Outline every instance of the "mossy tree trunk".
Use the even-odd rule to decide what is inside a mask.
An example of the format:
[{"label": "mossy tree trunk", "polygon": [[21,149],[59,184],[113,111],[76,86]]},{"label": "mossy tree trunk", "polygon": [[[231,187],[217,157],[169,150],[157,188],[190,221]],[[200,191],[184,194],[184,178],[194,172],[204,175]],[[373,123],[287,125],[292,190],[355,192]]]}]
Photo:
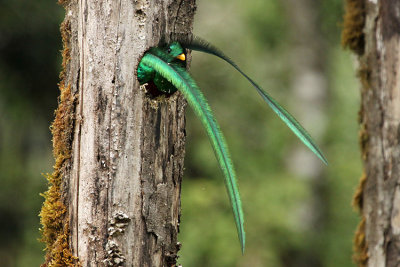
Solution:
[{"label": "mossy tree trunk", "polygon": [[360,141],[364,166],[364,173],[355,197],[355,203],[361,210],[362,219],[355,237],[355,258],[359,266],[368,266],[372,267],[383,266],[400,266],[400,103],[400,0],[347,0],[346,13],[343,34],[343,43],[358,54],[359,68],[359,77],[361,82]]},{"label": "mossy tree trunk", "polygon": [[61,95],[55,121],[52,125],[54,153],[56,159],[55,172],[49,176],[50,187],[42,210],[43,238],[47,246],[46,265],[53,266],[79,265],[86,266],[174,266],[179,248],[177,237],[179,227],[181,178],[182,180],[185,137],[184,99],[178,92],[169,97],[150,98],[146,95],[144,87],[139,86],[136,77],[136,69],[141,57],[147,49],[158,44],[162,38],[167,42],[176,34],[191,35],[196,0],[184,1],[163,0],[149,1],[144,0],[60,1],[66,8],[66,16],[61,26],[64,46],[63,55],[63,69],[60,85]]}]

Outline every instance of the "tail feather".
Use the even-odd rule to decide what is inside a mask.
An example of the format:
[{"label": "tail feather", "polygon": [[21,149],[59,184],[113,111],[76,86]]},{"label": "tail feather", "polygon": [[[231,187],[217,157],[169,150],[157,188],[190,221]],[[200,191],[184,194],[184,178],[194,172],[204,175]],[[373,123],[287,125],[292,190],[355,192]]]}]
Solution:
[{"label": "tail feather", "polygon": [[152,68],[175,86],[185,97],[188,102],[202,122],[210,139],[214,152],[225,177],[225,183],[232,207],[242,251],[244,254],[245,242],[245,235],[243,223],[244,219],[239,192],[236,180],[236,176],[226,143],[221,131],[207,102],[197,85],[185,69],[175,64],[165,62],[163,59],[151,53],[147,53],[140,62]]},{"label": "tail feather", "polygon": [[328,164],[327,160],[320,149],[313,140],[310,135],[292,115],[284,108],[271,96],[265,91],[253,80],[239,68],[237,64],[234,62],[220,50],[216,47],[204,40],[198,37],[194,37],[193,41],[181,41],[182,46],[188,49],[199,51],[214,55],[222,59],[228,63],[232,66],[246,78],[255,88],[264,100],[272,109],[283,121],[304,144],[322,161],[326,164]]}]

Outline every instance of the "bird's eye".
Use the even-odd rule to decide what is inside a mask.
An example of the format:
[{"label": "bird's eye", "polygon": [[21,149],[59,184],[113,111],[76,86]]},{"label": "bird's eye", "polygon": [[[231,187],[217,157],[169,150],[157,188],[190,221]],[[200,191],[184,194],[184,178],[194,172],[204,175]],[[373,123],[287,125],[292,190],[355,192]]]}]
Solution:
[{"label": "bird's eye", "polygon": [[171,48],[168,48],[167,52],[170,53],[171,53]]}]

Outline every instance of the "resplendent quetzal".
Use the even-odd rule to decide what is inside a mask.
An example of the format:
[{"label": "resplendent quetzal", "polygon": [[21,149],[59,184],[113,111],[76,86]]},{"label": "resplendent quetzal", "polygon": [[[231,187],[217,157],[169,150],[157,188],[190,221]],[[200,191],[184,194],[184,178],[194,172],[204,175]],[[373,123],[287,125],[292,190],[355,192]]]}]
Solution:
[{"label": "resplendent quetzal", "polygon": [[293,116],[280,105],[248,76],[228,57],[221,51],[207,42],[197,37],[190,41],[176,41],[169,44],[149,49],[145,54],[138,65],[137,74],[138,80],[140,84],[149,83],[154,83],[158,90],[166,94],[170,94],[178,90],[182,93],[201,121],[206,130],[213,148],[216,157],[223,172],[225,179],[225,183],[231,203],[242,251],[244,254],[245,243],[244,220],[240,197],[236,180],[236,175],[225,140],[218,124],[205,98],[196,83],[186,70],[186,62],[185,49],[196,50],[214,55],[226,61],[244,76],[256,89],[261,96],[273,110],[305,145],[318,157],[327,165],[327,160],[305,129],[299,124]]}]

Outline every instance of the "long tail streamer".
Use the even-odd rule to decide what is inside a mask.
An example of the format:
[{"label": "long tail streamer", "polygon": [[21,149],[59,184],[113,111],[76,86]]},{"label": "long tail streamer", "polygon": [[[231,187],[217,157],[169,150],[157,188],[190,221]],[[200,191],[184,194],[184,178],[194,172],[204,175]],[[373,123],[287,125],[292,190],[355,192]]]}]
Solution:
[{"label": "long tail streamer", "polygon": [[223,136],[211,110],[205,98],[194,81],[185,69],[177,65],[165,62],[160,56],[150,53],[146,53],[140,62],[152,68],[170,82],[182,93],[201,121],[205,128],[211,142],[214,152],[225,177],[225,183],[232,207],[242,251],[244,254],[245,242],[245,235],[243,223],[244,221],[240,197],[236,180],[236,176],[227,146]]},{"label": "long tail streamer", "polygon": [[184,41],[180,42],[182,46],[188,49],[199,51],[214,55],[222,59],[227,62],[232,66],[239,72],[253,85],[264,100],[272,109],[295,134],[314,154],[326,164],[328,164],[327,160],[320,149],[313,140],[310,135],[292,115],[284,108],[271,96],[266,92],[253,80],[247,75],[227,56],[220,50],[216,47],[204,40],[198,37],[194,37],[194,39],[188,42]]}]

